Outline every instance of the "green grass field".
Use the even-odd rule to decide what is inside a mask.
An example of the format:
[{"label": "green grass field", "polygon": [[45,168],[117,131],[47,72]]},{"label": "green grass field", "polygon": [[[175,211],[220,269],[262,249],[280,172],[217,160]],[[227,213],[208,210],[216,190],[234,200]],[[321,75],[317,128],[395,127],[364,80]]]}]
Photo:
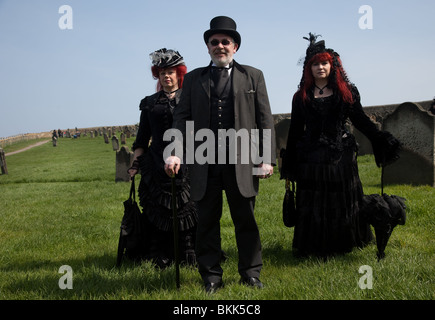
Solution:
[{"label": "green grass field", "polygon": [[[18,154],[7,156],[8,175],[0,175],[0,300],[125,300],[367,300],[433,300],[435,296],[435,189],[428,186],[395,185],[385,187],[385,193],[401,195],[407,199],[407,225],[396,227],[386,249],[387,258],[377,263],[375,245],[324,261],[312,258],[300,259],[293,257],[291,248],[293,231],[282,224],[281,213],[284,184],[276,173],[271,179],[262,181],[256,204],[256,215],[262,240],[264,264],[261,277],[265,286],[264,290],[255,290],[238,284],[237,253],[232,222],[226,206],[221,223],[223,248],[230,257],[223,265],[225,287],[212,296],[206,295],[197,269],[181,267],[181,289],[176,289],[174,267],[160,272],[149,263],[135,264],[127,261],[120,269],[115,267],[120,223],[123,215],[123,202],[128,198],[129,182],[115,182],[115,153],[110,144],[105,144],[102,137],[82,137],[77,139],[59,138],[57,148],[48,143]],[[359,157],[360,174],[366,194],[380,192],[380,170],[376,167],[372,156]],[[61,289],[59,283],[63,274],[58,271],[64,264],[72,268],[72,289]],[[365,273],[359,273],[360,266],[369,266],[373,273],[372,289],[362,289],[358,283]],[[7,146],[6,153],[17,146]],[[129,139],[126,144],[130,147],[134,139]]]}]

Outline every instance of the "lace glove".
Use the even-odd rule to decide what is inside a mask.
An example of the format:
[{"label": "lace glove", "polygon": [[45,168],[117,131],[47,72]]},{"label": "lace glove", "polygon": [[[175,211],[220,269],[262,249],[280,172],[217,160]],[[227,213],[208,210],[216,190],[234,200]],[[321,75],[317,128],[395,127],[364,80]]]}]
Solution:
[{"label": "lace glove", "polygon": [[135,175],[139,170],[139,162],[138,160],[134,160],[131,167],[126,171],[130,174],[131,174],[130,172],[131,170],[135,170],[136,171]]}]

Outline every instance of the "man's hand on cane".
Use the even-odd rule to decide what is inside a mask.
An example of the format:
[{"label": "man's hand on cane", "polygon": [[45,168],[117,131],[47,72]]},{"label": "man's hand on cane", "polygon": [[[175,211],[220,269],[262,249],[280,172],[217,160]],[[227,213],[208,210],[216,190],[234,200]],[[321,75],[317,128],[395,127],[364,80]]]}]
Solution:
[{"label": "man's hand on cane", "polygon": [[175,156],[170,156],[165,160],[165,164],[164,169],[166,173],[169,177],[172,177],[177,174],[180,168],[181,162],[180,158],[179,158]]}]

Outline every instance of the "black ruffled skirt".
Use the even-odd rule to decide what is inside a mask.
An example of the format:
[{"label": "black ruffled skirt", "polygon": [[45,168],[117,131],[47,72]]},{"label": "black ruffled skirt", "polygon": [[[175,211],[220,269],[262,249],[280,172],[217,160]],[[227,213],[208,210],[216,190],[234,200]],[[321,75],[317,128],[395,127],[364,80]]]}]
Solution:
[{"label": "black ruffled skirt", "polygon": [[298,219],[294,231],[293,248],[296,255],[314,255],[323,257],[350,252],[355,247],[363,247],[374,239],[369,224],[359,214],[359,205],[362,201],[363,191],[359,176],[355,148],[349,145],[344,151],[337,152],[326,146],[311,151],[307,150],[301,151],[296,173],[297,191],[296,203],[298,215]]},{"label": "black ruffled skirt", "polygon": [[[172,262],[174,258],[173,249],[174,245],[173,236],[172,188],[172,181],[165,173],[161,159],[161,156],[155,155],[150,151],[138,158],[140,167],[141,178],[138,190],[139,200],[144,215],[146,235],[144,242],[145,259],[153,260],[159,267],[165,267]],[[178,223],[180,256],[181,260],[193,265],[196,261],[194,251],[196,227],[198,216],[196,203],[190,200],[190,188],[188,170],[183,166],[180,173],[176,176],[176,202]]]}]

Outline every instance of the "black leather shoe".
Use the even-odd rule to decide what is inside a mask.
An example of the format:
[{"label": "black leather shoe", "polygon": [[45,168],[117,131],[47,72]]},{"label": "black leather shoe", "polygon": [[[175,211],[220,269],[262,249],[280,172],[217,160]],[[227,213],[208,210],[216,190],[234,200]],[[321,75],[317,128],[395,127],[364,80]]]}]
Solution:
[{"label": "black leather shoe", "polygon": [[213,283],[213,282],[205,284],[205,289],[206,293],[211,294],[215,293],[216,291],[224,286],[222,281],[218,281],[220,282]]},{"label": "black leather shoe", "polygon": [[242,278],[240,281],[240,283],[250,286],[254,287],[255,288],[261,289],[263,288],[263,284],[262,283],[258,278],[254,277],[249,277],[251,278]]}]

